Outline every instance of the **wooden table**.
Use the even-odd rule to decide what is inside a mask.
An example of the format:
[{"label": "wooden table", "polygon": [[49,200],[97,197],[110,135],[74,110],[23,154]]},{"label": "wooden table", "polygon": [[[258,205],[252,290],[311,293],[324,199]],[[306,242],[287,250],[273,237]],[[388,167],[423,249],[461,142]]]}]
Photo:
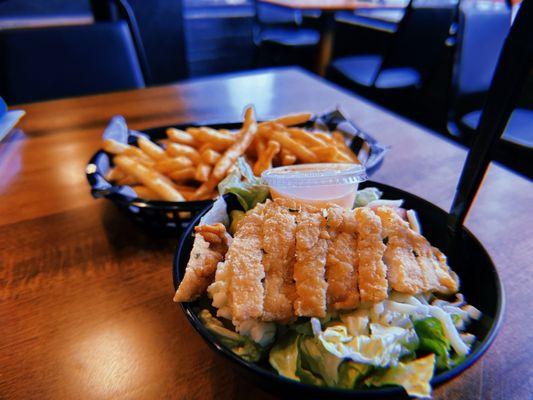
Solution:
[{"label": "wooden table", "polygon": [[375,2],[356,0],[259,0],[259,1],[270,4],[283,7],[300,10],[320,10],[320,27],[321,33],[315,65],[315,72],[323,77],[331,60],[333,51],[335,36],[335,13],[338,11],[354,11],[358,9],[381,8],[399,8],[395,5],[387,5],[387,3],[380,4]]},{"label": "wooden table", "polygon": [[[373,179],[413,192],[448,209],[466,153],[461,147],[296,69],[279,70],[204,79],[176,85],[24,105],[27,115],[20,127],[24,130],[0,146],[0,399],[105,399],[110,398],[271,399],[232,371],[229,364],[212,352],[191,327],[177,305],[172,302],[171,259],[178,240],[146,235],[105,200],[92,200],[83,170],[92,153],[99,149],[101,131],[113,115],[123,114],[132,128],[139,129],[191,121],[232,121],[240,119],[244,105],[254,103],[260,118],[305,110],[320,112],[339,103],[364,130],[393,147]],[[531,321],[533,248],[531,207],[532,183],[498,166],[492,165],[467,224],[484,244],[497,265],[507,291],[507,314],[505,324],[491,349],[474,367],[434,392],[434,399],[530,399],[533,328]]]}]

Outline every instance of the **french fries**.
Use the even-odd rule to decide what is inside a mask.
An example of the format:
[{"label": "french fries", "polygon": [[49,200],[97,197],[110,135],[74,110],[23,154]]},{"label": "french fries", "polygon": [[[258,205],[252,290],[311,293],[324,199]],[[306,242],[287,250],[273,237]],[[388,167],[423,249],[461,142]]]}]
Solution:
[{"label": "french fries", "polygon": [[287,132],[275,130],[271,134],[271,139],[275,140],[294,154],[298,158],[305,163],[313,163],[318,162],[318,157],[311,151],[306,147],[290,138],[289,134]]},{"label": "french fries", "polygon": [[157,172],[149,169],[136,161],[130,157],[121,155],[114,158],[114,163],[124,171],[138,179],[142,184],[150,189],[158,195],[164,200],[171,201],[185,201],[185,198],[170,184],[164,179],[164,177]]},{"label": "french fries", "polygon": [[166,132],[167,135],[170,140],[177,143],[186,145],[193,146],[197,145],[197,143],[191,134],[181,130],[174,128],[168,128]]},{"label": "french fries", "polygon": [[260,176],[263,171],[272,168],[272,160],[279,151],[281,147],[279,142],[274,141],[270,140],[267,145],[265,151],[260,154],[253,168],[253,171],[256,176]]},{"label": "french fries", "polygon": [[106,179],[116,184],[132,186],[138,197],[148,200],[184,201],[211,199],[217,195],[216,187],[235,167],[237,159],[242,156],[249,162],[255,175],[259,176],[265,170],[273,167],[304,163],[326,162],[339,163],[359,163],[357,157],[345,143],[342,133],[310,130],[300,127],[312,118],[312,113],[289,114],[269,121],[257,123],[252,106],[245,109],[243,125],[239,131],[232,131],[207,127],[191,127],[184,130],[169,127],[166,131],[167,137],[155,142],[141,135],[137,140],[137,146],[121,143],[111,139],[104,140],[103,148],[112,158],[114,166],[106,173]]}]

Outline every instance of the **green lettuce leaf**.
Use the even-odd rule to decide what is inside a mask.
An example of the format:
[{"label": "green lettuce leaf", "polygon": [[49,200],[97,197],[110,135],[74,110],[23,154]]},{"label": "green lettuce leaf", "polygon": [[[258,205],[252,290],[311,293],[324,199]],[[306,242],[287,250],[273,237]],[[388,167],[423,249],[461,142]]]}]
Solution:
[{"label": "green lettuce leaf", "polygon": [[449,342],[444,333],[444,330],[441,322],[436,317],[430,317],[423,319],[414,321],[413,324],[419,339],[417,354],[427,354],[434,353],[437,358],[437,368],[440,370],[446,370],[451,368],[455,363],[450,357],[450,351],[451,347]]},{"label": "green lettuce leaf", "polygon": [[300,337],[300,351],[302,360],[312,373],[318,375],[323,379],[327,386],[336,386],[338,379],[338,369],[343,360],[335,356],[326,350],[318,338],[312,337]]},{"label": "green lettuce leaf", "polygon": [[383,193],[378,189],[374,187],[370,187],[357,191],[355,200],[354,207],[363,207],[372,201],[380,199]]},{"label": "green lettuce leaf", "polygon": [[262,354],[262,350],[260,346],[248,338],[237,333],[225,327],[220,320],[214,317],[206,308],[199,313],[199,317],[201,321],[208,330],[211,333],[219,339],[221,343],[227,347],[237,355],[247,361],[256,362],[260,360]]},{"label": "green lettuce leaf", "polygon": [[270,364],[281,376],[298,381],[300,380],[296,373],[298,368],[299,360],[299,354],[298,341],[299,337],[297,333],[290,331],[280,339],[277,342],[270,351],[269,356],[269,360]]},{"label": "green lettuce leaf", "polygon": [[433,376],[435,361],[435,354],[430,355],[405,363],[401,362],[397,365],[369,377],[365,380],[365,384],[369,386],[373,386],[398,385],[403,387],[410,396],[423,398],[430,397],[431,393],[431,387],[430,382]]},{"label": "green lettuce leaf", "polygon": [[237,167],[232,170],[218,185],[218,190],[221,195],[228,193],[234,194],[244,209],[247,210],[254,208],[257,203],[264,202],[269,195],[269,190],[268,186],[264,184],[260,178],[254,176],[250,166],[242,156],[237,161]]},{"label": "green lettuce leaf", "polygon": [[352,389],[356,387],[369,373],[373,369],[370,366],[350,361],[346,361],[341,364],[339,368],[339,377],[337,387],[347,389]]},{"label": "green lettuce leaf", "polygon": [[245,212],[238,210],[232,210],[230,213],[230,219],[231,221],[229,230],[231,235],[234,235],[237,229],[237,226],[240,221],[246,216]]}]

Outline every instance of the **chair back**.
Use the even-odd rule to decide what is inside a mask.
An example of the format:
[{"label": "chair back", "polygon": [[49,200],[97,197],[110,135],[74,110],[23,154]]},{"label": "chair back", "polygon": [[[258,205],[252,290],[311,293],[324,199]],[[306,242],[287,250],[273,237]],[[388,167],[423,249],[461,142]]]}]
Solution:
[{"label": "chair back", "polygon": [[137,55],[128,26],[125,21],[103,22],[87,25],[26,29],[0,30],[0,94],[11,104],[119,90],[144,87],[144,79]]},{"label": "chair back", "polygon": [[460,8],[459,18],[458,41],[452,79],[453,95],[456,106],[466,110],[482,107],[484,97],[490,86],[502,47],[511,25],[511,10],[506,7],[498,7],[482,8],[474,4],[470,5],[465,5]]},{"label": "chair back", "polygon": [[416,69],[420,74],[423,80],[429,79],[431,74],[442,58],[445,47],[445,42],[449,35],[450,29],[456,16],[458,7],[458,0],[420,0],[418,1],[410,1],[407,7],[403,18],[399,23],[398,28],[385,53],[382,69],[389,67],[410,67]]},{"label": "chair back", "polygon": [[186,78],[188,74],[188,66],[186,54],[183,9],[182,0],[120,0],[126,8],[130,7],[133,12],[145,53],[151,76],[150,84],[161,84],[173,82]]},{"label": "chair back", "polygon": [[288,8],[262,2],[259,0],[254,0],[255,18],[255,22],[260,25],[299,25],[302,21],[302,13],[298,10],[293,10]]}]

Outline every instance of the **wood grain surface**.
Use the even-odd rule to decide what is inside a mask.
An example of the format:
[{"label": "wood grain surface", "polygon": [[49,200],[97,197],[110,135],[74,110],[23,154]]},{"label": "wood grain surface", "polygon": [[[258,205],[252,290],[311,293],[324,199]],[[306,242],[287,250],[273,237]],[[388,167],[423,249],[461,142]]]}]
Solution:
[{"label": "wood grain surface", "polygon": [[[91,155],[100,147],[100,134],[112,115],[123,114],[132,128],[139,129],[195,121],[238,121],[246,104],[254,104],[260,119],[298,111],[320,112],[340,104],[363,129],[391,148],[382,166],[372,178],[412,192],[448,209],[467,151],[457,145],[297,69],[286,68],[202,79],[176,85],[24,105],[27,112],[18,132],[0,146],[0,399],[100,399],[117,398],[140,399],[272,399],[233,370],[228,363],[213,353],[189,325],[179,307],[172,302],[171,260],[177,240],[149,235],[137,227],[105,200],[92,200],[83,170]],[[497,340],[484,357],[464,374],[434,391],[434,399],[531,399],[531,359],[533,355],[532,293],[533,221],[531,210],[533,191],[531,182],[499,166],[492,165],[467,222],[494,259],[507,292],[507,315]]]}]

